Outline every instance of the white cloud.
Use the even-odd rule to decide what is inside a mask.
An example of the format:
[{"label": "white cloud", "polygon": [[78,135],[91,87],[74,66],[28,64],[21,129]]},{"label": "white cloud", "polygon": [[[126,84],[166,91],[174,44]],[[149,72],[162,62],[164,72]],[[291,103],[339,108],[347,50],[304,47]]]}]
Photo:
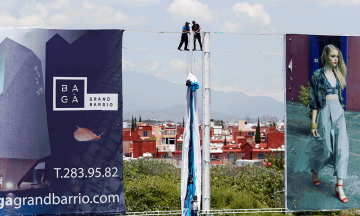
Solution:
[{"label": "white cloud", "polygon": [[93,5],[89,3],[86,1],[84,1],[83,4],[83,8],[85,9],[92,10],[96,8],[95,5]]},{"label": "white cloud", "polygon": [[112,7],[100,5],[94,5],[84,1],[82,5],[82,6],[85,11],[80,11],[73,14],[76,17],[84,21],[84,23],[91,24],[119,24],[129,26],[134,26],[143,25],[148,23],[148,18],[144,15],[140,15],[136,17],[131,17],[127,15],[127,14],[120,11],[115,11]]},{"label": "white cloud", "polygon": [[245,2],[241,3],[236,3],[232,8],[234,12],[238,15],[240,14],[238,13],[247,13],[251,18],[253,22],[257,23],[261,23],[265,25],[269,25],[271,22],[270,16],[264,11],[264,7],[260,4],[255,4],[251,6],[249,3]]},{"label": "white cloud", "polygon": [[345,6],[354,5],[360,4],[360,0],[305,0],[303,1],[308,1],[316,3],[322,5],[341,5]]},{"label": "white cloud", "polygon": [[120,23],[124,24],[122,25],[134,26],[143,25],[148,23],[148,20],[146,16],[145,15],[141,15],[137,17],[130,17],[126,14],[122,13],[121,11],[117,11],[114,16],[113,20],[109,20],[109,22]]},{"label": "white cloud", "polygon": [[46,7],[40,3],[35,4],[35,8],[38,13],[24,14],[18,19],[17,19],[7,12],[1,12],[0,15],[0,27],[45,27],[45,21],[48,16],[49,13]]},{"label": "white cloud", "polygon": [[56,2],[49,4],[49,7],[53,9],[60,9],[64,6],[68,5],[69,4],[69,0],[56,0]]},{"label": "white cloud", "polygon": [[57,24],[68,23],[70,21],[69,17],[65,14],[61,13],[57,13],[59,14],[56,14],[50,17],[49,20],[51,22],[55,24],[55,23]]},{"label": "white cloud", "polygon": [[234,22],[229,21],[225,22],[222,28],[222,31],[226,32],[230,32],[235,33],[233,32],[238,32],[241,28],[240,24],[235,22]]},{"label": "white cloud", "polygon": [[2,13],[1,15],[0,13],[0,26],[3,27],[12,27],[17,26],[17,22],[16,18],[12,17],[11,15],[6,13]]},{"label": "white cloud", "polygon": [[187,64],[186,62],[179,59],[172,59],[169,63],[170,67],[175,70],[180,71],[187,69]]},{"label": "white cloud", "polygon": [[125,5],[132,6],[137,6],[141,7],[150,5],[155,4],[160,4],[160,0],[109,0],[111,1],[107,1],[112,3],[115,4]]},{"label": "white cloud", "polygon": [[40,3],[37,3],[35,7],[36,7],[36,8],[40,13],[42,15],[39,15],[43,18],[46,18],[48,15],[48,11],[46,7]]},{"label": "white cloud", "polygon": [[181,82],[171,81],[172,83],[179,84],[185,84]]},{"label": "white cloud", "polygon": [[124,69],[128,69],[130,66],[131,68],[136,67],[136,64],[131,62],[131,61],[124,59],[122,61],[122,68]]},{"label": "white cloud", "polygon": [[1,0],[0,3],[0,8],[2,9],[11,8],[15,8],[17,6],[17,2],[19,1],[15,0]]},{"label": "white cloud", "polygon": [[283,102],[284,102],[284,95],[283,90],[278,89],[268,88],[264,86],[259,86],[255,89],[251,89],[249,92],[249,87],[253,86],[250,81],[240,80],[239,81],[235,81],[224,86],[225,85],[220,85],[216,83],[212,83],[212,89],[216,90],[217,91],[229,92],[233,91],[238,92],[242,92],[250,96],[268,96],[273,98],[278,101]]},{"label": "white cloud", "polygon": [[215,19],[215,18],[212,12],[208,9],[208,5],[204,4],[197,0],[174,0],[174,2],[170,4],[170,5],[167,10],[168,13],[179,16],[184,18],[193,19],[197,19],[205,21],[209,21]]},{"label": "white cloud", "polygon": [[35,6],[36,10],[40,13],[39,14],[35,14],[31,13],[31,14],[24,15],[20,18],[17,20],[17,24],[15,25],[22,27],[45,27],[45,21],[48,16],[49,13],[46,7],[40,3],[37,3]]},{"label": "white cloud", "polygon": [[245,91],[243,92],[251,96],[267,96],[271,97],[276,100],[280,102],[284,102],[284,94],[283,90],[270,89],[263,87],[265,88],[258,88],[254,90],[247,92]]},{"label": "white cloud", "polygon": [[238,71],[235,71],[234,74],[238,74]]},{"label": "white cloud", "polygon": [[146,67],[145,65],[145,69],[149,71],[152,71],[158,69],[160,65],[159,63],[155,61],[155,62],[152,63],[147,65]]},{"label": "white cloud", "polygon": [[[19,13],[19,17],[7,11],[1,11],[7,9],[1,5],[7,3],[0,2],[0,27],[28,27],[69,28],[81,26],[83,28],[95,28],[99,27],[104,28],[123,26],[136,26],[143,25],[148,23],[148,18],[143,14],[136,16],[131,16],[106,4],[99,1],[85,1],[55,0],[46,4],[30,2],[24,5],[18,9]],[[142,0],[145,2],[149,2],[153,0]]]}]

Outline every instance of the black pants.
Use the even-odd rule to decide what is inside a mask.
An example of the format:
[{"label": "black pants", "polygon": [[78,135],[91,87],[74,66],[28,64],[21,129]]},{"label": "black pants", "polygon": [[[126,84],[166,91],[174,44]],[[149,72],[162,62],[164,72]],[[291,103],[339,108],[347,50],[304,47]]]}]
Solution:
[{"label": "black pants", "polygon": [[185,36],[181,36],[181,41],[178,47],[178,49],[181,49],[182,46],[185,41],[185,49],[184,47],[185,50],[188,49],[188,38],[187,33]]},{"label": "black pants", "polygon": [[199,211],[195,210],[191,210],[191,216],[197,216],[198,215],[197,212]]},{"label": "black pants", "polygon": [[198,39],[199,44],[201,49],[202,49],[201,36],[201,34],[200,33],[196,33],[195,35],[194,33],[194,49],[196,49],[196,39]]}]

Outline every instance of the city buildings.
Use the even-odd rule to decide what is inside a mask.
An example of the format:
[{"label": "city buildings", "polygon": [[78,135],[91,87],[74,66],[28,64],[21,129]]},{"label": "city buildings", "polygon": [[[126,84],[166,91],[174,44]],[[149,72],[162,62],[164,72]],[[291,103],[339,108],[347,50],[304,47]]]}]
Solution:
[{"label": "city buildings", "polygon": [[[260,131],[261,143],[255,143],[256,128],[256,124],[248,124],[243,120],[239,120],[237,126],[231,125],[232,126],[215,125],[213,120],[211,123],[210,138],[211,136],[210,147],[210,156],[213,164],[218,163],[230,162],[238,160],[263,160],[267,157],[265,155],[284,153],[285,148],[284,143],[284,127],[283,122],[261,124]],[[172,158],[181,159],[182,152],[183,136],[184,129],[181,125],[177,125],[173,123],[167,123],[155,125],[150,125],[140,122],[138,126],[132,132],[130,128],[123,128],[123,135],[124,156],[134,158],[144,157],[165,158]],[[202,145],[202,129],[199,125],[200,141],[200,145]]]}]

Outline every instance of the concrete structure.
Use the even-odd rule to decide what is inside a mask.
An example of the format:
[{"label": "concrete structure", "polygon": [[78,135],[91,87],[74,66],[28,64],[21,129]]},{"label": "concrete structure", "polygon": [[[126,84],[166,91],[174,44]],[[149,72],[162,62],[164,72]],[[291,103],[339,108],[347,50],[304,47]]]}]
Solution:
[{"label": "concrete structure", "polygon": [[238,123],[238,130],[241,131],[245,129],[245,120],[239,120]]},{"label": "concrete structure", "polygon": [[[237,127],[230,126],[225,128],[222,132],[222,134],[213,134],[210,141],[210,157],[211,163],[219,163],[219,161],[232,162],[236,160],[259,160],[263,161],[268,154],[272,153],[276,154],[280,153],[284,153],[284,131],[277,131],[277,127],[261,126],[261,143],[257,144],[255,141],[256,129],[244,129],[239,131]],[[176,126],[172,124],[164,124],[160,126],[140,126],[136,127],[134,132],[132,132],[128,129],[124,129],[123,134],[124,155],[136,158],[147,152],[152,153],[154,157],[166,157],[181,158],[182,152],[183,133],[184,128],[180,126]],[[154,155],[154,149],[149,147],[147,141],[149,141],[149,133],[143,133],[146,131],[150,131],[150,128],[157,138],[155,142],[156,144],[156,152]],[[226,136],[226,145],[224,145],[225,138]],[[202,148],[202,140],[201,138],[200,143]],[[201,128],[199,125],[199,130],[201,133]],[[140,151],[138,148],[144,148]],[[141,142],[143,144],[137,144]]]},{"label": "concrete structure", "polygon": [[8,190],[17,189],[16,184],[17,186],[30,169],[35,167],[39,160],[48,156],[51,154],[46,111],[44,85],[41,61],[31,50],[7,38],[0,43],[0,116],[1,121],[0,128],[0,175],[2,175],[2,183],[7,186],[2,188]]}]

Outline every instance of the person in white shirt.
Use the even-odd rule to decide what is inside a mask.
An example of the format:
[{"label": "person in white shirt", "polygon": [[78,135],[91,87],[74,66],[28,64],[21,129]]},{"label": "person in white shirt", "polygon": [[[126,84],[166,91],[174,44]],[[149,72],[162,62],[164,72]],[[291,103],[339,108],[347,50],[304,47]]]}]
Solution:
[{"label": "person in white shirt", "polygon": [[194,196],[193,200],[191,202],[191,216],[197,216],[198,209],[197,196]]}]

